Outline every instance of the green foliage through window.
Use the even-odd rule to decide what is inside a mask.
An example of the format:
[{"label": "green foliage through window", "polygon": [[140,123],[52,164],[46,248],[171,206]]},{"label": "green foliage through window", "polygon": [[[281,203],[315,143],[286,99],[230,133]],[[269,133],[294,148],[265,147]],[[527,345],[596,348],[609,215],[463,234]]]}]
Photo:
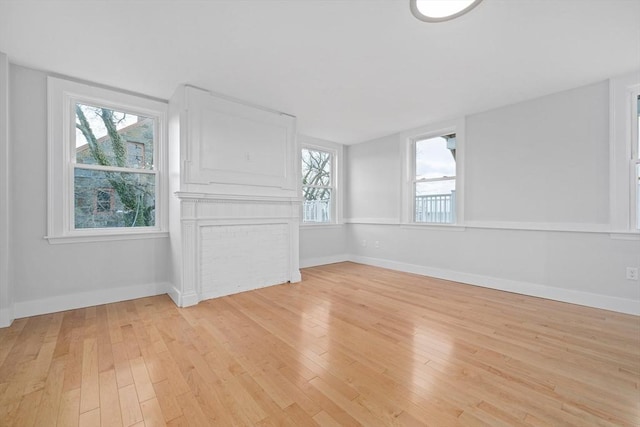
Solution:
[{"label": "green foliage through window", "polygon": [[91,106],[78,103],[75,105],[76,129],[75,160],[74,173],[74,228],[150,227],[155,225],[156,176],[153,164],[155,119],[117,111],[102,107]]}]

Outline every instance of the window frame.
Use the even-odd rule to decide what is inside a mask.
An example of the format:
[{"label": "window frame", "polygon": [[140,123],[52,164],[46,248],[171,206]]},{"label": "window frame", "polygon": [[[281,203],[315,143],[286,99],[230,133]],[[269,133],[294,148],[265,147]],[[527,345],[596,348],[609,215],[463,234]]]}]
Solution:
[{"label": "window frame", "polygon": [[[48,104],[48,233],[45,237],[51,243],[71,243],[88,241],[117,240],[164,237],[168,237],[168,213],[166,191],[168,187],[166,175],[167,165],[166,153],[167,143],[166,119],[168,107],[167,103],[136,95],[121,92],[116,90],[49,76],[47,80]],[[151,227],[74,228],[74,171],[76,166],[75,149],[75,117],[74,108],[76,103],[93,105],[153,118],[155,122],[154,155],[154,166],[151,173],[155,175],[155,225]],[[83,164],[83,168],[93,169],[94,167]],[[134,173],[149,173],[136,169]]]},{"label": "window frame", "polygon": [[[427,141],[436,138],[443,138],[449,135],[456,135],[456,146],[457,144],[457,135],[454,133],[446,133],[424,138],[414,138],[412,141],[412,190],[413,196],[412,219],[415,224],[429,224],[431,225],[436,224],[453,225],[457,223],[457,216],[454,210],[452,214],[452,222],[438,222],[434,221],[430,222],[426,221],[417,221],[415,213],[416,211],[416,199],[417,185],[420,183],[425,183],[449,181],[454,181],[457,187],[457,174],[452,177],[446,176],[434,178],[425,178],[417,179],[417,144],[422,141]],[[456,165],[456,173],[457,171],[457,160],[453,160]]]},{"label": "window frame", "polygon": [[640,209],[638,205],[637,183],[638,175],[636,171],[636,166],[639,162],[638,135],[638,98],[640,94],[640,71],[610,79],[609,83],[610,91],[610,225],[613,236],[627,235],[636,237],[640,236],[640,229],[638,225],[640,218]]},{"label": "window frame", "polygon": [[[401,224],[420,227],[451,228],[458,228],[464,225],[464,169],[465,147],[465,119],[462,118],[425,126],[405,132],[401,134],[403,158],[403,172],[401,218]],[[415,217],[415,194],[416,174],[416,142],[450,134],[456,134],[456,205],[454,215],[454,222],[450,223],[428,222],[416,222]]]},{"label": "window frame", "polygon": [[631,126],[631,155],[629,164],[630,190],[630,221],[631,219],[630,229],[640,234],[640,127],[640,86],[632,92],[632,101],[631,112],[633,116]]},{"label": "window frame", "polygon": [[298,170],[301,175],[302,150],[307,150],[318,151],[328,153],[331,157],[331,167],[330,186],[326,187],[331,189],[330,210],[331,219],[327,222],[305,222],[303,216],[304,197],[302,179],[298,179],[300,190],[301,199],[300,218],[300,225],[313,227],[318,226],[329,226],[341,223],[341,206],[338,186],[339,164],[339,151],[337,148],[329,147],[328,144],[325,145],[313,143],[301,143],[299,148],[298,165]]}]

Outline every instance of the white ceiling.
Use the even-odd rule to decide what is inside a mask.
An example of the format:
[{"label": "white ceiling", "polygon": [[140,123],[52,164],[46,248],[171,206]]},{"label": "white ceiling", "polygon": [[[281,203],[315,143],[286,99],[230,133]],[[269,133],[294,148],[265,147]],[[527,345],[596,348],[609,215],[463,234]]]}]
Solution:
[{"label": "white ceiling", "polygon": [[640,0],[484,0],[475,10],[457,20],[432,24],[416,20],[409,11],[409,0],[246,0],[224,1],[149,0],[59,1],[0,0],[0,50],[8,54],[10,62],[165,99],[181,84],[190,84],[298,116],[298,130],[304,134],[346,144],[363,141],[448,118],[469,114],[598,81],[640,68]]}]

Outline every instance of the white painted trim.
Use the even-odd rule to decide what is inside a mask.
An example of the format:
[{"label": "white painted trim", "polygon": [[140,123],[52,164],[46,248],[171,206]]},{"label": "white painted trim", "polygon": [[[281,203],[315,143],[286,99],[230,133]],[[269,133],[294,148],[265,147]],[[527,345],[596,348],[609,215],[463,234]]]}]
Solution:
[{"label": "white painted trim", "polygon": [[464,226],[453,224],[429,223],[413,223],[409,224],[401,224],[400,227],[402,229],[421,229],[426,230],[449,231],[453,231],[462,232],[466,230],[466,227]]},{"label": "white painted trim", "polygon": [[81,235],[61,236],[57,237],[45,236],[44,238],[48,240],[52,244],[82,243],[99,242],[129,240],[136,240],[158,238],[169,238],[169,232],[140,232],[122,233],[110,232],[102,234],[92,233],[85,236]]},{"label": "white painted trim", "polygon": [[[254,106],[241,101],[232,100],[227,97],[219,97],[210,92],[190,86],[183,87],[187,110],[186,123],[190,135],[182,143],[186,144],[183,158],[184,180],[183,184],[201,186],[207,186],[212,184],[225,185],[238,185],[250,187],[265,187],[294,192],[297,188],[295,165],[296,147],[296,118],[292,115]],[[276,132],[263,134],[262,147],[279,147],[284,144],[284,161],[282,173],[249,171],[246,164],[242,170],[235,168],[221,167],[205,162],[207,156],[204,147],[219,144],[219,138],[210,138],[203,124],[205,118],[210,124],[220,120],[227,122],[226,126],[235,127],[234,133],[246,127],[264,132],[266,128]],[[228,122],[230,116],[243,121],[243,125],[236,122]],[[244,154],[254,158],[258,154],[254,151]],[[281,131],[284,131],[284,140],[279,140]],[[235,140],[231,139],[228,143],[235,147]]]},{"label": "white painted trim", "polygon": [[413,224],[415,196],[413,187],[415,176],[415,144],[417,140],[425,139],[452,133],[456,133],[456,210],[455,214],[456,218],[454,225],[465,225],[464,208],[465,192],[464,188],[465,174],[465,150],[466,128],[466,117],[454,119],[431,124],[405,131],[399,134],[400,151],[402,156],[401,208],[401,224]]},{"label": "white painted trim", "polygon": [[321,257],[309,258],[300,260],[300,268],[305,268],[317,266],[337,263],[349,261],[353,257],[348,254],[340,254],[336,255]]},{"label": "white painted trim", "polygon": [[611,232],[610,235],[611,239],[616,240],[632,240],[636,241],[640,240],[640,233],[636,232]]},{"label": "white painted trim", "polygon": [[295,269],[290,272],[290,276],[291,278],[289,282],[293,284],[294,283],[298,283],[302,281],[302,277],[301,273],[299,269]]},{"label": "white painted trim", "polygon": [[376,258],[351,255],[350,261],[358,263],[437,278],[472,285],[559,301],[635,315],[640,315],[640,300],[633,300],[573,290],[559,288],[527,282],[517,281],[469,273],[457,272],[448,270]]},{"label": "white painted trim", "polygon": [[300,223],[300,229],[303,230],[309,230],[318,229],[316,230],[325,229],[336,229],[344,227],[345,223]]},{"label": "white painted trim", "polygon": [[10,327],[15,317],[14,314],[13,305],[11,308],[1,309],[0,310],[0,328]]},{"label": "white painted trim", "polygon": [[629,164],[632,157],[633,135],[633,123],[637,120],[633,115],[634,110],[632,97],[640,91],[640,70],[625,75],[610,79],[609,84],[610,97],[609,104],[609,145],[610,176],[609,183],[610,217],[611,227],[617,231],[635,231],[635,216],[640,214],[633,205],[635,198],[635,189],[631,177],[635,175]]},{"label": "white painted trim", "polygon": [[462,224],[408,223],[403,223],[391,218],[349,218],[344,221],[348,224],[375,225],[398,225],[402,228],[427,229],[439,230],[462,231],[469,229],[485,229],[508,230],[555,232],[589,233],[594,234],[609,234],[613,238],[635,240],[640,233],[632,231],[612,231],[608,224],[587,223],[583,224],[575,223],[550,223],[528,222],[476,221],[468,221]]},{"label": "white painted trim", "polygon": [[[47,239],[52,243],[70,243],[87,241],[87,236],[92,235],[93,241],[114,240],[112,236],[123,235],[137,236],[141,234],[153,234],[168,232],[168,190],[167,147],[167,113],[168,107],[166,103],[97,86],[49,76],[47,80],[48,136],[47,141],[48,155],[47,210]],[[152,227],[137,228],[132,232],[125,228],[76,230],[72,224],[73,202],[73,187],[72,164],[74,159],[72,131],[74,120],[72,109],[75,102],[83,102],[136,113],[157,119],[157,136],[154,147],[154,168],[152,172],[156,177],[156,225]]]},{"label": "white painted trim", "polygon": [[253,195],[229,194],[220,194],[210,193],[192,192],[178,191],[173,194],[180,200],[191,201],[202,203],[213,203],[236,202],[259,203],[265,203],[270,204],[275,203],[282,204],[301,203],[303,197],[290,197],[268,196]]},{"label": "white painted trim", "polygon": [[196,293],[192,293],[187,295],[183,295],[179,289],[172,285],[168,285],[167,293],[169,296],[178,307],[186,307],[195,305],[199,303],[199,298]]},{"label": "white painted trim", "polygon": [[156,283],[99,290],[83,292],[33,300],[19,302],[15,302],[15,312],[16,318],[20,318],[45,314],[92,306],[112,303],[158,295],[166,294],[171,286],[169,283],[164,282],[162,283]]},{"label": "white painted trim", "polygon": [[463,225],[468,228],[483,229],[516,230],[531,231],[543,231],[566,232],[593,233],[612,233],[608,224],[586,223],[582,224],[578,223],[553,223],[531,222],[515,222],[493,221],[468,221]]},{"label": "white painted trim", "polygon": [[343,221],[347,224],[367,224],[388,225],[400,225],[400,221],[395,218],[347,218]]},{"label": "white painted trim", "polygon": [[[332,221],[328,223],[312,224],[314,223],[303,223],[301,219],[301,225],[307,225],[311,226],[320,225],[338,225],[344,223],[345,187],[346,175],[344,165],[346,164],[344,152],[344,146],[345,145],[300,134],[298,136],[298,162],[296,166],[299,175],[301,172],[301,149],[307,148],[330,152],[333,156],[332,179],[334,190],[332,197],[333,206],[332,207]],[[301,177],[298,177],[299,187],[298,193],[302,194],[301,188],[302,186]]]},{"label": "white painted trim", "polygon": [[0,52],[0,174],[3,174],[0,178],[0,327],[10,326],[14,318],[13,293],[10,270],[11,266],[10,259],[10,200],[10,160],[9,137],[9,66],[7,54]]}]

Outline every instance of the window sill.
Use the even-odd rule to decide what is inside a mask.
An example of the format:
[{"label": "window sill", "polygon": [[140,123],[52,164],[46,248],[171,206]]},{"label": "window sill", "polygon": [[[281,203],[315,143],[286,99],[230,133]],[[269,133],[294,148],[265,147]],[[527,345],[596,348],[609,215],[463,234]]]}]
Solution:
[{"label": "window sill", "polygon": [[452,231],[461,232],[466,230],[465,226],[457,224],[452,224],[430,223],[403,223],[400,228],[415,229],[422,229],[448,231]]},{"label": "window sill", "polygon": [[99,234],[94,233],[90,234],[80,234],[60,236],[45,236],[44,238],[51,244],[91,243],[94,242],[117,241],[128,240],[136,240],[162,238],[169,238],[169,232],[159,231],[148,231],[146,232],[130,232],[126,233],[118,232]]},{"label": "window sill", "polygon": [[341,228],[345,224],[332,222],[330,223],[304,223],[300,222],[300,228],[303,229],[312,229],[316,228],[320,229],[320,228],[324,229],[331,228]]}]

